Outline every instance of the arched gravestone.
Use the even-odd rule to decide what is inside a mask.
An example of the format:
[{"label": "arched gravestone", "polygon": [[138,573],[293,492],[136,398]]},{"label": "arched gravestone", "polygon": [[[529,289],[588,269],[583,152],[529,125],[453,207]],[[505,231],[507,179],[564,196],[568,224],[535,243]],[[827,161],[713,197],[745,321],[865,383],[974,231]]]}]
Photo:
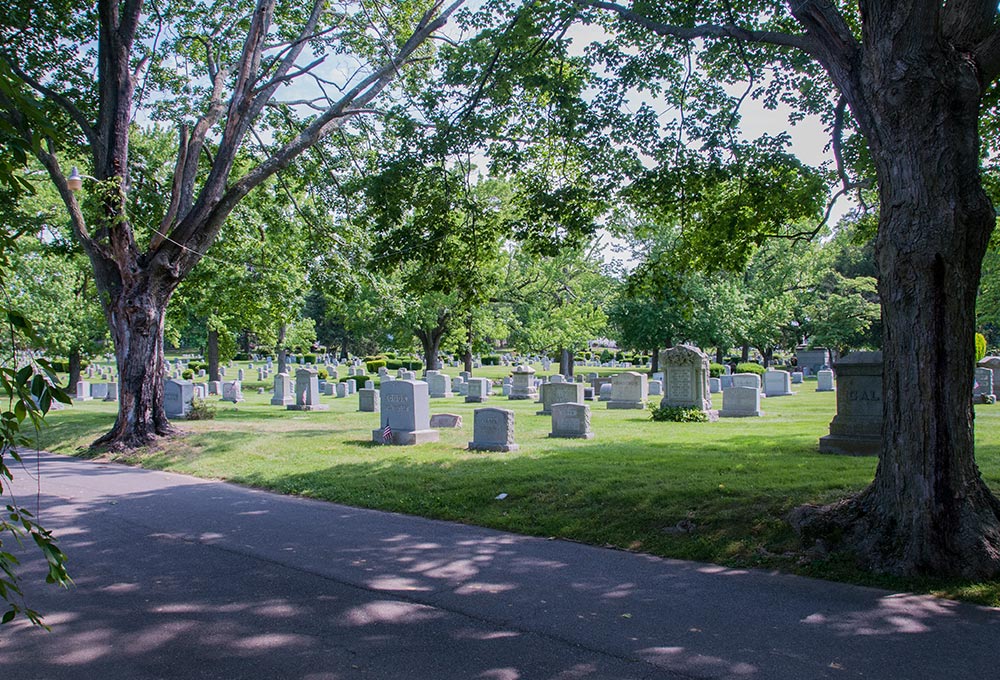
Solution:
[{"label": "arched gravestone", "polygon": [[659,357],[659,365],[664,372],[664,396],[660,403],[661,407],[672,407],[695,408],[708,412],[712,407],[709,385],[709,357],[694,346],[679,345],[669,349],[661,350]]},{"label": "arched gravestone", "polygon": [[819,439],[819,452],[846,455],[879,455],[881,440],[883,381],[882,368],[882,352],[852,352],[838,361],[835,366],[837,378],[837,413],[830,425],[830,434]]}]

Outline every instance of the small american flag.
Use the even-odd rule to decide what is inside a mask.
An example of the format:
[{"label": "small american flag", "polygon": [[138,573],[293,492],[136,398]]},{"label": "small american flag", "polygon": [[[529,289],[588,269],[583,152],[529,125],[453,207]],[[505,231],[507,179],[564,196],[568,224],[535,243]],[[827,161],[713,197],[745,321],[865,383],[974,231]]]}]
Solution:
[{"label": "small american flag", "polygon": [[384,444],[391,442],[392,436],[391,426],[387,423],[383,429],[382,438]]}]

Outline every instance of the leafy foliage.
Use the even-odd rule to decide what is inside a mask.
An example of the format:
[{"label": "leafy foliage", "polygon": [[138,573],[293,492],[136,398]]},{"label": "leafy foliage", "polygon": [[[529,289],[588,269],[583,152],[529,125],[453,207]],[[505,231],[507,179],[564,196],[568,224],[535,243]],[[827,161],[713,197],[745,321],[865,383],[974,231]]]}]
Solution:
[{"label": "leafy foliage", "polygon": [[692,407],[668,406],[657,406],[650,403],[651,419],[657,422],[708,422],[708,416],[703,410]]}]

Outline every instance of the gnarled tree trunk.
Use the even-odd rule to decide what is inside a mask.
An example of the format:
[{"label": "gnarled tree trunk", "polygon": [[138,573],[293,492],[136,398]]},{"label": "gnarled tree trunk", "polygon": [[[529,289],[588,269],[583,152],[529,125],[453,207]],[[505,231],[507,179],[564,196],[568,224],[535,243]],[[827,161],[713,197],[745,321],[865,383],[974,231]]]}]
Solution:
[{"label": "gnarled tree trunk", "polygon": [[118,416],[111,430],[93,443],[95,447],[105,446],[114,450],[126,450],[150,444],[158,436],[170,434],[173,430],[165,414],[163,401],[164,359],[163,329],[167,304],[176,284],[170,285],[162,281],[155,282],[148,275],[109,283],[98,276],[98,286],[108,295],[103,295],[105,311],[115,348],[120,387]]},{"label": "gnarled tree trunk", "polygon": [[870,113],[866,132],[878,172],[880,193],[880,223],[876,246],[885,333],[882,448],[874,483],[860,496],[820,511],[805,521],[804,528],[826,534],[834,529],[875,569],[896,573],[982,577],[1000,574],[1000,504],[983,482],[974,458],[972,386],[974,367],[975,304],[982,261],[996,218],[979,176],[979,133],[980,86],[974,65],[948,45],[940,45],[940,52],[909,63],[899,62],[889,70],[867,70],[862,93]]},{"label": "gnarled tree trunk", "polygon": [[206,358],[208,365],[208,377],[210,381],[220,381],[219,362],[219,332],[214,329],[209,329],[207,336]]}]

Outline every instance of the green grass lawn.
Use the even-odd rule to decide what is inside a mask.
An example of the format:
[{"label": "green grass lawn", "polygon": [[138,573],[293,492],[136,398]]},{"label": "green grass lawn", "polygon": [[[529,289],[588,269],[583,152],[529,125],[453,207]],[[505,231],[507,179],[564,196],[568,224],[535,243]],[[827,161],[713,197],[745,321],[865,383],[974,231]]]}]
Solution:
[{"label": "green grass lawn", "polygon": [[[256,394],[257,382],[244,382],[245,403],[216,402],[216,420],[177,422],[185,435],[119,461],[338,502],[476,524],[533,535],[558,537],[678,558],[776,569],[839,580],[940,594],[1000,606],[1000,583],[913,582],[864,574],[843,556],[820,556],[804,551],[784,519],[789,510],[803,503],[825,503],[862,489],[873,477],[876,459],[819,455],[818,443],[835,411],[835,394],[815,392],[815,381],[798,386],[796,395],[762,400],[764,418],[725,419],[712,423],[654,423],[644,411],[607,410],[605,403],[591,402],[594,440],[548,439],[552,419],[535,415],[538,405],[494,396],[486,405],[514,409],[517,453],[468,452],[475,406],[458,397],[431,400],[431,413],[461,413],[464,428],[441,431],[441,442],[411,447],[373,445],[371,432],[379,426],[378,414],[357,412],[357,397],[321,399],[332,407],[328,412],[296,412],[269,405],[270,393]],[[116,412],[114,403],[85,402],[51,414],[39,440],[40,448],[73,455],[89,455],[84,447],[109,428]],[[1000,406],[977,406],[977,461],[990,486],[1000,494]],[[506,374],[508,369],[491,367],[477,373],[491,378]]]}]

